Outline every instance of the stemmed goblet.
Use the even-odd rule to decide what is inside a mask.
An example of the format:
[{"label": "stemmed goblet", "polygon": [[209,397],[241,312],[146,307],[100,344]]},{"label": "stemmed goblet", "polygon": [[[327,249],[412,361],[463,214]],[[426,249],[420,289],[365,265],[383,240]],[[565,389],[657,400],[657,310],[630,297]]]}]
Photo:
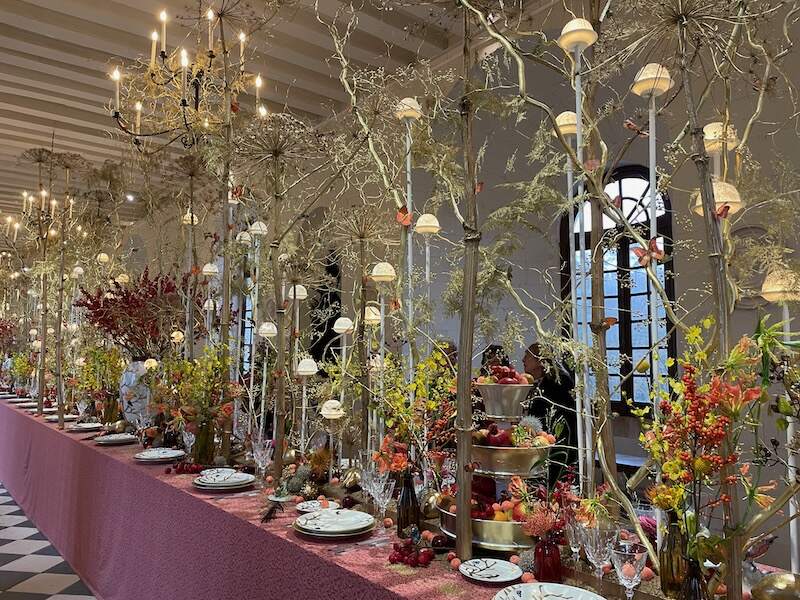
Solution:
[{"label": "stemmed goblet", "polygon": [[184,428],[182,432],[182,438],[185,450],[187,455],[191,455],[193,446],[195,442],[196,436],[195,434],[189,431]]},{"label": "stemmed goblet", "polygon": [[568,543],[571,550],[574,563],[577,565],[580,558],[580,551],[585,542],[586,528],[572,517],[565,522],[565,532]]},{"label": "stemmed goblet", "polygon": [[615,545],[612,550],[611,557],[619,582],[625,587],[627,600],[632,600],[636,586],[640,583],[643,569],[646,563],[647,557],[647,552],[645,548],[639,544]]},{"label": "stemmed goblet", "polygon": [[380,482],[376,481],[373,490],[372,495],[379,512],[379,527],[382,526],[386,511],[391,500],[396,482],[388,477],[388,472],[384,474],[387,476]]},{"label": "stemmed goblet", "polygon": [[256,473],[258,485],[263,485],[266,469],[272,456],[272,446],[271,441],[265,437],[257,436],[252,439],[252,452],[254,461],[256,465]]},{"label": "stemmed goblet", "polygon": [[618,531],[617,527],[605,526],[599,526],[594,528],[587,528],[585,538],[585,548],[588,559],[596,569],[596,576],[601,580],[603,576],[603,567],[608,564],[611,558],[612,549],[617,541]]}]

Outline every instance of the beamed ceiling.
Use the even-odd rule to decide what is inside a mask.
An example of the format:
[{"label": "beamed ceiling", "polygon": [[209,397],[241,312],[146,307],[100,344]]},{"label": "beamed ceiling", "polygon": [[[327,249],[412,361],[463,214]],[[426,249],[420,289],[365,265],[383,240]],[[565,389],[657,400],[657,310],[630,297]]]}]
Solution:
[{"label": "beamed ceiling", "polygon": [[[158,27],[157,16],[162,9],[175,16],[198,13],[183,0],[0,0],[0,207],[3,215],[19,213],[23,190],[34,191],[38,185],[35,166],[21,162],[19,156],[27,148],[53,145],[56,152],[75,152],[96,163],[124,157],[128,145],[112,136],[114,127],[106,108],[114,91],[108,75],[112,65],[129,63],[149,52],[149,33]],[[346,106],[333,56],[333,45],[326,27],[316,19],[313,0],[299,0],[299,4],[287,9],[263,31],[257,33],[249,43],[259,50],[247,65],[249,71],[263,73],[266,82],[262,96],[271,109],[287,106],[293,113],[321,121]],[[384,11],[367,5],[359,12],[358,29],[351,37],[348,49],[352,61],[359,66],[379,66],[392,69],[418,61],[418,57],[444,61],[460,52],[458,25],[454,34],[430,8],[414,7]],[[167,38],[171,49],[189,34],[175,18],[170,20]],[[331,18],[344,7],[338,0],[319,0],[317,4],[321,16]],[[135,219],[137,209],[134,202],[127,212]]]}]

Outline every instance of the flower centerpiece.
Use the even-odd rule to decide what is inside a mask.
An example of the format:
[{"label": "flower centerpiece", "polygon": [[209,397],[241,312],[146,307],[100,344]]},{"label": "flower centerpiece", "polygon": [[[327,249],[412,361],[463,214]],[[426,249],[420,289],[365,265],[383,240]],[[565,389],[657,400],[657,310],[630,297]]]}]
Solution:
[{"label": "flower centerpiece", "polygon": [[116,422],[120,416],[119,399],[117,391],[118,383],[124,368],[124,361],[119,350],[115,347],[106,348],[94,346],[86,349],[82,357],[76,360],[77,377],[75,379],[75,391],[94,407],[95,412],[103,423],[110,424]]}]

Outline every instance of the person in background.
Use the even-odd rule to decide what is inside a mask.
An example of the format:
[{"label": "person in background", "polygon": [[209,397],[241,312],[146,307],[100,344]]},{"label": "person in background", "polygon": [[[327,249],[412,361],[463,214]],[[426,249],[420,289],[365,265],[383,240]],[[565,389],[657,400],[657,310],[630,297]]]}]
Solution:
[{"label": "person in background", "polygon": [[510,366],[510,360],[502,345],[492,344],[487,347],[482,354],[481,371],[481,375],[487,376],[491,374],[491,366]]},{"label": "person in background", "polygon": [[566,472],[568,466],[576,464],[578,459],[577,446],[578,442],[576,404],[573,392],[575,384],[573,376],[560,364],[544,356],[539,342],[531,344],[526,350],[523,359],[524,370],[534,378],[535,392],[528,410],[529,415],[539,418],[550,433],[557,434],[554,430],[559,422],[563,423],[561,432],[557,435],[559,448],[551,452],[550,485]]}]

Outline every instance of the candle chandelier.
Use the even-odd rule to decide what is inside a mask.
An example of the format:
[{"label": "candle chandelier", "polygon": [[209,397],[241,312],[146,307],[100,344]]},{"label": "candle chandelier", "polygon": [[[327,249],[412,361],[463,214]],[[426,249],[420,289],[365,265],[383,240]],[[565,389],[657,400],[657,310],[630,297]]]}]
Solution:
[{"label": "candle chandelier", "polygon": [[[249,35],[243,30],[232,40],[225,28],[235,19],[223,7],[216,11],[210,6],[203,17],[195,19],[193,26],[180,45],[170,50],[167,44],[169,15],[164,10],[159,15],[160,31],[151,31],[149,61],[142,57],[124,70],[118,65],[109,75],[114,84],[114,96],[110,112],[119,130],[131,138],[136,149],[144,155],[154,155],[178,141],[187,149],[196,146],[209,135],[220,130],[240,108],[236,97],[251,81],[255,87],[257,113],[265,113],[266,109],[259,104],[262,79],[259,74],[248,74],[245,70],[245,51]],[[232,42],[238,42],[238,60],[231,60]]]}]

